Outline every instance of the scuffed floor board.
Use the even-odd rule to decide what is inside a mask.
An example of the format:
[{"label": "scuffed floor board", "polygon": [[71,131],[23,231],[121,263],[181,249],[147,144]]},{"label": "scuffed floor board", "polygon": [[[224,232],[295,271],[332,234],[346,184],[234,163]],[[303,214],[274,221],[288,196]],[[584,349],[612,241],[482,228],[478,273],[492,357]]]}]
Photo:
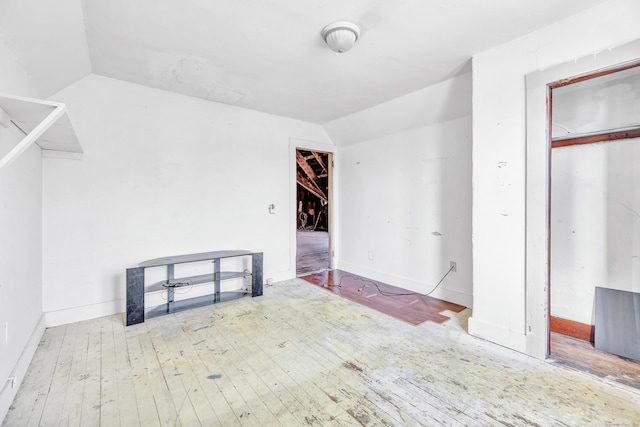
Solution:
[{"label": "scuffed floor board", "polygon": [[583,371],[602,378],[630,386],[640,390],[640,362],[618,356],[595,349],[591,343],[564,335],[551,332],[551,358],[554,362],[572,369]]},{"label": "scuffed floor board", "polygon": [[241,426],[286,425],[344,426],[363,425],[454,425],[571,426],[634,425],[640,418],[640,395],[630,388],[614,384],[517,353],[466,334],[459,326],[428,322],[414,326],[343,299],[299,279],[268,286],[261,298],[246,298],[156,318],[139,325],[125,328],[123,314],[48,329],[4,425],[237,425]]}]

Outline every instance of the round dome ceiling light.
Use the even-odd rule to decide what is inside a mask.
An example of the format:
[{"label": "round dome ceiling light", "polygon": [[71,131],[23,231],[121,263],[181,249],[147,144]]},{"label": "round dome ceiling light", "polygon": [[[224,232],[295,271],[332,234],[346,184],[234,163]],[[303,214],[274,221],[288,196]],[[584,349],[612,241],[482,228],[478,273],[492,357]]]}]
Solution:
[{"label": "round dome ceiling light", "polygon": [[360,32],[359,28],[355,24],[344,21],[340,21],[328,25],[324,27],[321,33],[324,40],[333,51],[339,53],[344,53],[351,49],[359,38]]}]

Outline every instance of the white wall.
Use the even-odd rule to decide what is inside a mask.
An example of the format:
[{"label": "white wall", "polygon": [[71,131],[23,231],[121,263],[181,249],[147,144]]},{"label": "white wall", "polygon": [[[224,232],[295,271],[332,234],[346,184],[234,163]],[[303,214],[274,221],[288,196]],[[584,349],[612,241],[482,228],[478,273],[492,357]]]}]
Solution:
[{"label": "white wall", "polygon": [[[343,270],[422,293],[429,292],[449,269],[449,261],[457,261],[457,272],[449,275],[432,295],[470,307],[472,303],[471,268],[471,158],[470,73],[457,78],[355,114],[330,125],[331,135],[342,143],[335,160],[340,174],[338,268]],[[382,136],[370,137],[368,123],[377,128]],[[454,113],[446,115],[447,120],[438,121],[443,109]],[[399,116],[385,127],[388,114]]]},{"label": "white wall", "polygon": [[[526,144],[526,132],[532,124],[525,125],[525,74],[600,51],[640,37],[640,27],[636,24],[640,12],[640,3],[633,0],[614,0],[605,4],[503,45],[476,55],[473,60],[473,252],[474,312],[469,324],[470,333],[538,357],[546,355],[546,237],[545,233],[546,197],[546,181],[544,121],[541,128],[543,137],[537,148]],[[539,108],[544,110],[544,97]],[[530,174],[525,181],[528,166]]]},{"label": "white wall", "polygon": [[551,315],[587,324],[594,324],[595,286],[636,292],[640,292],[640,179],[640,139],[627,139],[613,142],[554,148],[552,154],[551,205]]},{"label": "white wall", "polygon": [[[0,421],[4,417],[16,393],[44,330],[42,315],[42,262],[41,239],[42,187],[41,156],[39,147],[34,145],[13,162],[0,170],[0,361]],[[0,34],[0,92],[24,96],[37,96],[37,90]],[[22,135],[12,124],[5,128],[0,124],[0,159],[22,139]],[[16,378],[12,388],[11,377]]]},{"label": "white wall", "polygon": [[[225,249],[244,249],[264,252],[264,277],[279,280],[296,276],[290,249],[290,235],[296,230],[290,182],[294,178],[290,166],[290,137],[327,144],[329,140],[321,126],[166,92],[95,75],[91,75],[51,97],[65,103],[84,152],[82,160],[44,159],[44,202],[43,240],[44,306],[48,326],[124,311],[125,269],[145,260],[162,256]],[[272,202],[276,207],[276,215],[270,215],[267,208]]]}]

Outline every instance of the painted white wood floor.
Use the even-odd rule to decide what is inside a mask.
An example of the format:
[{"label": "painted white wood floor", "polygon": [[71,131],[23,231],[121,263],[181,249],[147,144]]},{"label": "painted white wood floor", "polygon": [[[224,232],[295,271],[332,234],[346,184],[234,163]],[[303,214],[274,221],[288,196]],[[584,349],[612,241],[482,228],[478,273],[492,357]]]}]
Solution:
[{"label": "painted white wood floor", "polygon": [[132,327],[123,327],[123,314],[47,329],[12,407],[3,426],[69,425],[74,426],[224,426],[307,425],[326,426],[389,425],[626,426],[640,425],[640,395],[638,391],[528,357],[467,335],[459,326],[426,322],[415,327],[354,303],[298,279],[266,287],[264,297],[247,298],[153,319]]}]

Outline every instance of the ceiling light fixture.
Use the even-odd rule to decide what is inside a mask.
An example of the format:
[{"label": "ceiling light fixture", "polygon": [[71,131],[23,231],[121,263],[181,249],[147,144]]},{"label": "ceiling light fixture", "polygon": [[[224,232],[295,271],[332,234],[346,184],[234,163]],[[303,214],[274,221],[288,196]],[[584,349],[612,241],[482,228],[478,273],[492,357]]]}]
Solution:
[{"label": "ceiling light fixture", "polygon": [[359,28],[355,24],[344,21],[340,21],[328,25],[324,27],[321,33],[324,40],[327,44],[334,52],[343,53],[351,49],[359,38],[360,32]]}]

